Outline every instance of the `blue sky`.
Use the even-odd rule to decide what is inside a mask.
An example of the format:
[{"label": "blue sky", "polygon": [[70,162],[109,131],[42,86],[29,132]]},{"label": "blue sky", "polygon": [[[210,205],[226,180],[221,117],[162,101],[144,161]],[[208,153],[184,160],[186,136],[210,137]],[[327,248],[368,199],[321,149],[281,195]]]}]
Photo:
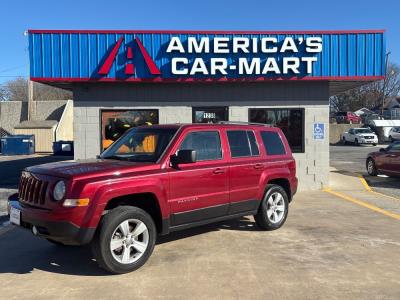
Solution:
[{"label": "blue sky", "polygon": [[400,64],[400,23],[399,19],[400,5],[399,0],[373,1],[368,0],[360,1],[343,0],[327,1],[296,1],[288,0],[284,1],[224,0],[211,0],[191,1],[185,0],[143,1],[90,0],[48,1],[35,0],[35,1],[7,1],[2,5],[2,11],[0,21],[0,35],[1,39],[0,54],[0,84],[14,76],[28,76],[28,62],[27,39],[23,34],[26,29],[167,29],[230,30],[329,30],[352,29],[387,29],[387,50],[391,51],[390,60]]}]

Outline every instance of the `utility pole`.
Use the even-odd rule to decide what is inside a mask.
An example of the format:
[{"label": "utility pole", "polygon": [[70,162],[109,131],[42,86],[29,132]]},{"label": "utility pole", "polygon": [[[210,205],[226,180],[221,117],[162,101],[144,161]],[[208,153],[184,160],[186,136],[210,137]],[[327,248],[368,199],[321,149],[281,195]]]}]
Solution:
[{"label": "utility pole", "polygon": [[381,112],[382,118],[384,113],[385,96],[386,98],[385,92],[387,80],[388,70],[389,55],[391,54],[390,50],[385,56],[386,61],[385,66],[385,76],[383,81],[382,94],[382,103]]}]

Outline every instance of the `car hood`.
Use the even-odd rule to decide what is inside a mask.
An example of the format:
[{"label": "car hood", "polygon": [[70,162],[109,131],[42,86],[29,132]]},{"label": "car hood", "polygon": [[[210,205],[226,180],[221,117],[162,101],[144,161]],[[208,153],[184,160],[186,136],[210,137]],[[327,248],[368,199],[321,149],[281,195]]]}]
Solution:
[{"label": "car hood", "polygon": [[34,166],[27,168],[26,171],[33,173],[46,175],[66,178],[79,177],[105,176],[111,174],[119,174],[131,172],[138,172],[159,167],[157,164],[150,162],[133,162],[108,159],[90,159],[88,160],[65,161],[61,162],[51,163]]},{"label": "car hood", "polygon": [[360,134],[357,134],[357,135],[362,137],[371,136],[376,137],[376,134],[372,133],[364,133]]}]

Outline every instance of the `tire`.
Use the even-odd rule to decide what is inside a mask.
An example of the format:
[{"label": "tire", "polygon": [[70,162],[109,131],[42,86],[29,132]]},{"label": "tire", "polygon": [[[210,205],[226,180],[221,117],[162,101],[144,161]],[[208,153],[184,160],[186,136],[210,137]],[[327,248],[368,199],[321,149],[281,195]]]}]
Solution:
[{"label": "tire", "polygon": [[[153,251],[156,239],[157,231],[153,220],[145,211],[136,207],[126,206],[120,206],[115,208],[105,215],[102,219],[91,244],[92,252],[99,266],[109,272],[115,274],[121,274],[131,272],[143,266],[151,255]],[[136,229],[142,230],[140,234],[135,235]],[[116,247],[113,251],[110,247]]]},{"label": "tire", "polygon": [[389,136],[389,140],[391,144],[392,143],[395,141],[392,136]]},{"label": "tire", "polygon": [[378,144],[374,143],[371,145],[375,146]]},{"label": "tire", "polygon": [[[254,217],[255,221],[259,228],[269,231],[278,229],[284,224],[287,218],[289,208],[289,204],[288,197],[285,190],[281,186],[273,184],[268,184],[266,188],[266,192],[264,197],[261,203],[257,213]],[[279,214],[280,211],[283,214]]]},{"label": "tire", "polygon": [[367,161],[366,165],[367,171],[370,176],[377,176],[378,174],[378,172],[376,168],[375,162],[372,158],[368,158]]},{"label": "tire", "polygon": [[356,140],[354,142],[355,146],[360,146],[359,141],[358,143],[358,139],[354,139]]},{"label": "tire", "polygon": [[344,145],[347,145],[347,142],[345,137],[344,136],[342,140]]}]

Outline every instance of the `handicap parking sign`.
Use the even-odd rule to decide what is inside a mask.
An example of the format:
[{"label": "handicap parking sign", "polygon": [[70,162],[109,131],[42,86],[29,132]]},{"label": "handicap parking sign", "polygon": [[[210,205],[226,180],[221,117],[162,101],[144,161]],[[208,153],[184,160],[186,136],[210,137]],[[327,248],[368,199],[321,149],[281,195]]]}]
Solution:
[{"label": "handicap parking sign", "polygon": [[325,135],[324,123],[314,123],[313,130],[313,136],[314,140],[323,140]]}]

